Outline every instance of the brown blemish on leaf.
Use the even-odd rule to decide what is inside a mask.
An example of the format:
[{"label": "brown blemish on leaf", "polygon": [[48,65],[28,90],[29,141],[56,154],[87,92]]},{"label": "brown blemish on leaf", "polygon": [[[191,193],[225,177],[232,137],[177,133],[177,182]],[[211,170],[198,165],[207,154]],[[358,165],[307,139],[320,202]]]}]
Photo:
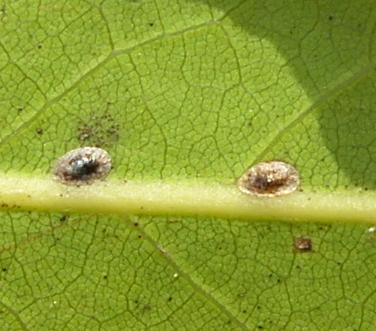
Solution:
[{"label": "brown blemish on leaf", "polygon": [[270,197],[284,195],[294,192],[298,188],[299,182],[299,175],[296,169],[292,166],[284,162],[278,161],[271,161],[269,162],[262,162],[255,165],[246,171],[244,175],[238,180],[238,186],[241,191],[248,194],[262,196],[268,196]]}]

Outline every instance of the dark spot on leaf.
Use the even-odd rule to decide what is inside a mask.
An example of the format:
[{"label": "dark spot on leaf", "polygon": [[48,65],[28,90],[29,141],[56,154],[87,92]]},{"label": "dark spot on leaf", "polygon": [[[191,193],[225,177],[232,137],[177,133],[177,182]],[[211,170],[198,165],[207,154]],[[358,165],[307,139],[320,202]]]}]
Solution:
[{"label": "dark spot on leaf", "polygon": [[149,22],[149,26],[152,27],[154,26],[154,23],[151,22],[150,24]]},{"label": "dark spot on leaf", "polygon": [[169,297],[168,300],[170,303],[172,301],[172,297]]},{"label": "dark spot on leaf", "polygon": [[43,128],[38,128],[37,127],[36,132],[38,135],[43,135],[44,131]]},{"label": "dark spot on leaf", "polygon": [[68,218],[68,216],[66,215],[64,215],[60,217],[60,221],[63,222],[65,222]]},{"label": "dark spot on leaf", "polygon": [[7,272],[7,268],[2,268],[3,273],[4,272]]},{"label": "dark spot on leaf", "polygon": [[328,18],[331,22],[334,18],[334,16],[330,15],[329,14]]}]

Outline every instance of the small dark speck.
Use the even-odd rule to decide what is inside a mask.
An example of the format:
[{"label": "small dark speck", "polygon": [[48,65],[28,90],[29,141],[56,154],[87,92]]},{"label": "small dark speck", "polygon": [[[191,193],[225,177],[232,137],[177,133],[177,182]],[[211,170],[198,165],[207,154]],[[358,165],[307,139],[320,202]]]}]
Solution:
[{"label": "small dark speck", "polygon": [[142,239],[142,235],[138,235],[138,238],[141,239]]},{"label": "small dark speck", "polygon": [[69,218],[65,215],[64,214],[61,218],[60,216],[60,221],[63,222],[64,222]]},{"label": "small dark speck", "polygon": [[334,19],[334,16],[331,15],[327,18],[331,21]]},{"label": "small dark speck", "polygon": [[42,128],[38,128],[37,130],[36,128],[36,132],[38,135],[42,135],[44,132],[44,130]]},{"label": "small dark speck", "polygon": [[149,22],[149,26],[152,27],[154,26],[154,23],[151,22],[150,24]]},{"label": "small dark speck", "polygon": [[170,303],[172,301],[172,297],[169,297],[168,300]]},{"label": "small dark speck", "polygon": [[108,277],[109,276],[105,275],[104,274],[103,279],[107,279]]},{"label": "small dark speck", "polygon": [[136,228],[139,224],[138,222],[134,222],[133,224]]},{"label": "small dark speck", "polygon": [[280,283],[282,281],[279,279],[277,279],[277,282]]},{"label": "small dark speck", "polygon": [[7,272],[7,268],[2,268],[3,273],[4,272]]},{"label": "small dark speck", "polygon": [[18,113],[19,112],[21,112],[25,109],[22,107],[21,107],[17,108]]},{"label": "small dark speck", "polygon": [[40,49],[44,46],[42,44],[38,44],[37,47],[39,49]]},{"label": "small dark speck", "polygon": [[259,325],[258,328],[259,329],[263,329],[263,326]]},{"label": "small dark speck", "polygon": [[244,313],[244,314],[248,312],[245,310],[243,310],[242,313]]}]

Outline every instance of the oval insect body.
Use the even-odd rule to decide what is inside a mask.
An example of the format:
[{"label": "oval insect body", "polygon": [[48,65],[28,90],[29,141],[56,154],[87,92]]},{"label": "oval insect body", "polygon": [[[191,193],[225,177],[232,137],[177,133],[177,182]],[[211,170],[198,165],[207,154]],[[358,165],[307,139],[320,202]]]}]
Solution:
[{"label": "oval insect body", "polygon": [[238,181],[238,186],[241,191],[248,194],[260,196],[268,196],[270,197],[288,194],[293,192],[299,187],[299,175],[297,170],[291,165],[281,161],[271,161],[269,162],[261,162],[248,169]]},{"label": "oval insect body", "polygon": [[79,185],[84,184],[91,184],[94,180],[101,179],[107,176],[112,166],[111,158],[107,152],[101,148],[91,147],[82,147],[84,148],[73,149],[58,160],[54,170],[54,174],[57,180],[65,184]]},{"label": "oval insect body", "polygon": [[295,238],[294,243],[294,247],[296,251],[301,252],[308,252],[312,251],[312,240],[308,238]]}]

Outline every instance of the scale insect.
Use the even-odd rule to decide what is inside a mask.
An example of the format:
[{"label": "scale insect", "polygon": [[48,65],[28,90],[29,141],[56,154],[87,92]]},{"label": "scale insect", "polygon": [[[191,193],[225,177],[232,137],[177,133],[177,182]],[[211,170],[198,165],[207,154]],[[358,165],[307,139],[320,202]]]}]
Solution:
[{"label": "scale insect", "polygon": [[296,251],[301,252],[308,252],[312,251],[312,240],[308,238],[295,238],[294,243],[294,247]]},{"label": "scale insect", "polygon": [[75,185],[90,184],[96,180],[105,178],[111,170],[112,164],[109,154],[104,149],[93,147],[84,147],[69,151],[57,161],[54,171],[55,178],[61,183],[69,185]]},{"label": "scale insect", "polygon": [[299,187],[299,172],[291,165],[281,161],[271,161],[269,162],[262,162],[255,165],[248,169],[238,181],[238,188],[244,193],[259,196],[267,196],[269,197],[285,195],[293,192]]}]

